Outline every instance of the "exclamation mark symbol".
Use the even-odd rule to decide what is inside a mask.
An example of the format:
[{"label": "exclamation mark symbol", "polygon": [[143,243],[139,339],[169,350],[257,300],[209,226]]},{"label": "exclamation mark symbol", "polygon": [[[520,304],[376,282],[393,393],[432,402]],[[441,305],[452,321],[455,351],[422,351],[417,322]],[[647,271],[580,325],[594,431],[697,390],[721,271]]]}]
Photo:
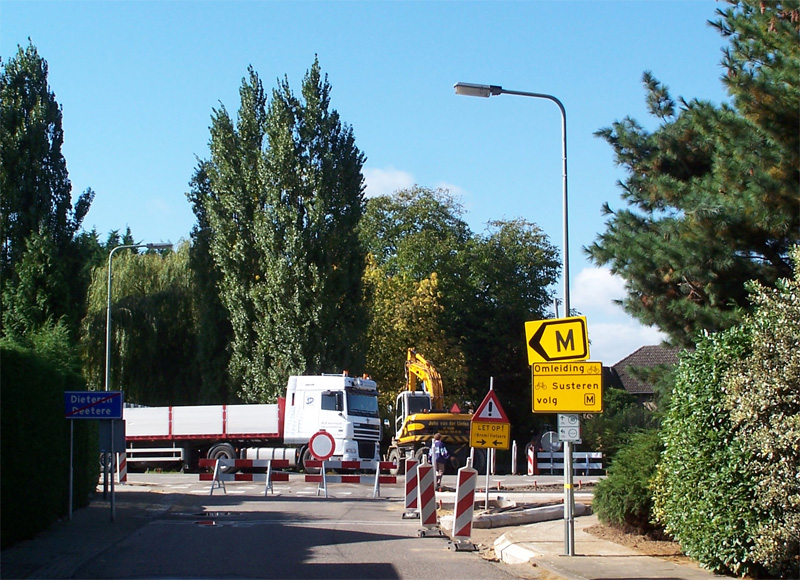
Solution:
[{"label": "exclamation mark symbol", "polygon": [[489,417],[492,417],[493,415],[493,403],[494,402],[490,401],[488,403],[488,413]]}]

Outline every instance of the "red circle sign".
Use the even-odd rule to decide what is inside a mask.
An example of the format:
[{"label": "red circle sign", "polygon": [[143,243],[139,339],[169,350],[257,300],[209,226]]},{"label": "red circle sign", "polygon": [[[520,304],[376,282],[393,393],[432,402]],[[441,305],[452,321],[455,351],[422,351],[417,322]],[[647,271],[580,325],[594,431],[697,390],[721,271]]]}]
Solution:
[{"label": "red circle sign", "polygon": [[330,433],[323,431],[319,431],[312,436],[309,442],[309,448],[312,455],[317,459],[323,461],[327,460],[333,455],[335,447],[335,442],[333,437]]}]

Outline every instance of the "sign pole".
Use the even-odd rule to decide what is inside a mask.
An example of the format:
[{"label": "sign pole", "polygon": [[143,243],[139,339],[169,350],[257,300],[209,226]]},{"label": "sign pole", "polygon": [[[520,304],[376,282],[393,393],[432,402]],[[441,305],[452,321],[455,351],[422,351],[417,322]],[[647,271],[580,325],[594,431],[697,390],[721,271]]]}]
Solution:
[{"label": "sign pole", "polygon": [[[493,448],[488,448],[486,456],[486,486],[485,509],[488,510],[489,508],[489,497],[490,475],[490,470]],[[493,377],[490,377],[490,392],[494,391],[493,390]]]},{"label": "sign pole", "polygon": [[[111,520],[112,524],[115,520],[115,490],[114,463],[116,459],[115,452],[114,429],[114,421],[110,420],[111,439],[110,468],[110,498]],[[108,461],[106,465],[109,465]]]},{"label": "sign pole", "polygon": [[572,450],[573,443],[570,441],[564,441],[564,510],[565,532],[565,555],[574,556],[574,518],[573,501],[574,497],[573,490],[573,473]]},{"label": "sign pole", "polygon": [[68,517],[69,521],[72,521],[73,503],[73,490],[74,472],[73,468],[74,462],[74,421],[70,421],[70,450],[69,473],[69,494]]}]

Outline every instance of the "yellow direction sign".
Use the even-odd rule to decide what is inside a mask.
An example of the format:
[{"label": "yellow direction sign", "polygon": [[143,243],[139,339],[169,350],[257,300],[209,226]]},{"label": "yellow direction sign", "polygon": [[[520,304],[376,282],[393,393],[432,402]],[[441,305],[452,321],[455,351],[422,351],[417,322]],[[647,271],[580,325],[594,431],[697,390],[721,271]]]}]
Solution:
[{"label": "yellow direction sign", "polygon": [[480,421],[474,420],[471,423],[470,440],[470,446],[477,448],[493,448],[508,449],[510,444],[510,424],[491,421]]},{"label": "yellow direction sign", "polygon": [[555,363],[532,363],[532,413],[602,413],[602,363],[597,361],[583,361],[579,362]]},{"label": "yellow direction sign", "polygon": [[585,360],[589,359],[589,350],[587,322],[585,317],[571,317],[567,318],[525,322],[528,358],[529,365],[539,362],[557,362],[562,361]]}]

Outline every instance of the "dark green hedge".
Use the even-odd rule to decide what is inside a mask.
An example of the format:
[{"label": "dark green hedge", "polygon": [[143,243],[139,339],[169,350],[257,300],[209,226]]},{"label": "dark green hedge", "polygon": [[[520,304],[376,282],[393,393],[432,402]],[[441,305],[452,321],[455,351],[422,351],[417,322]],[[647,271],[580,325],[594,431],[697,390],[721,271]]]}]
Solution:
[{"label": "dark green hedge", "polygon": [[[4,344],[0,348],[0,471],[2,478],[0,489],[0,513],[1,543],[3,547],[35,535],[68,513],[69,483],[70,421],[65,418],[64,391],[86,389],[83,377],[29,350]],[[87,505],[99,478],[97,421],[75,420],[74,441],[74,508]]]}]

